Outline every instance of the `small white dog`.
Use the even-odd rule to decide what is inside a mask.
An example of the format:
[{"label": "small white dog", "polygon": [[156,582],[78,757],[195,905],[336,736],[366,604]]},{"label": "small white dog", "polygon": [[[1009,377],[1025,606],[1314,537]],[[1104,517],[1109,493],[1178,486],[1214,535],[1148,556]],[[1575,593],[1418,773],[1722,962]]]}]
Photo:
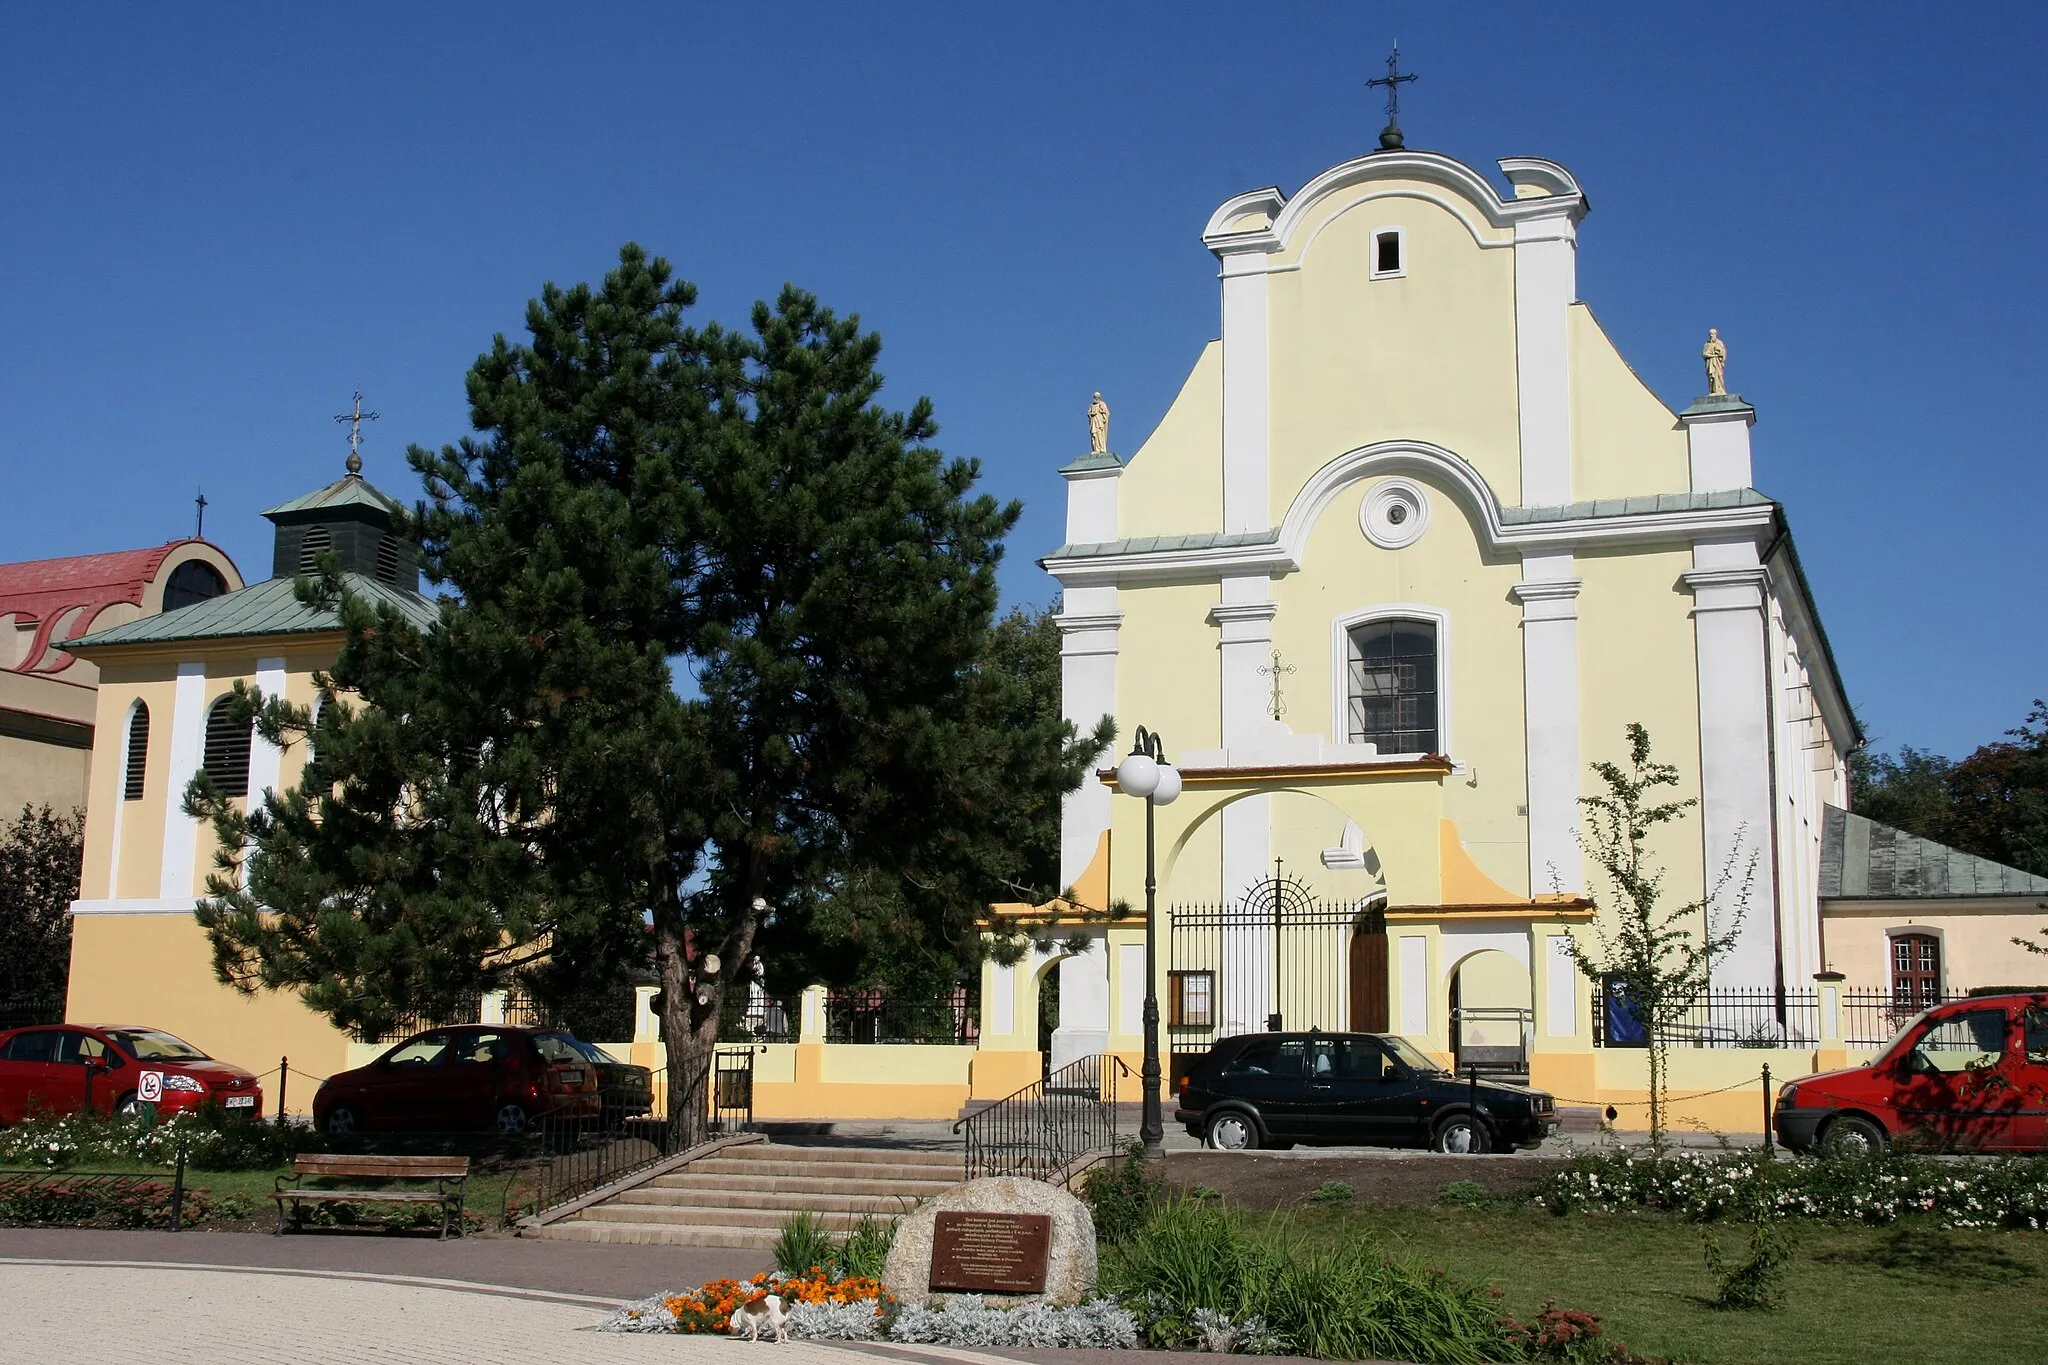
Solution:
[{"label": "small white dog", "polygon": [[734,1311],[729,1324],[729,1331],[733,1337],[757,1342],[765,1335],[776,1343],[788,1342],[787,1319],[781,1296],[769,1294],[761,1298],[742,1305]]}]

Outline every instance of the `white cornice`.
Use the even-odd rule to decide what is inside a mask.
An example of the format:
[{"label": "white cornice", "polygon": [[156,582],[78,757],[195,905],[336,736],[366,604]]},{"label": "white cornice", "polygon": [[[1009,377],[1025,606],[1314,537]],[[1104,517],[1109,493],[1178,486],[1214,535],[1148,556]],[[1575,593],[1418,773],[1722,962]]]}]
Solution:
[{"label": "white cornice", "polygon": [[1229,622],[1271,620],[1278,612],[1278,603],[1270,601],[1237,603],[1219,603],[1212,606],[1209,613],[1211,621],[1217,624]]},{"label": "white cornice", "polygon": [[194,898],[133,898],[123,899],[75,900],[68,906],[70,915],[193,915],[198,901]]},{"label": "white cornice", "polygon": [[1512,599],[1523,604],[1540,601],[1575,599],[1581,592],[1583,580],[1578,578],[1552,580],[1521,581],[1511,585],[1509,591]]},{"label": "white cornice", "polygon": [[1660,543],[1690,543],[1694,538],[1768,532],[1776,510],[1771,504],[1577,518],[1505,525],[1498,501],[1480,473],[1454,452],[1425,442],[1397,441],[1373,444],[1341,455],[1318,470],[1296,495],[1272,539],[1220,548],[1191,548],[1071,557],[1045,561],[1043,567],[1065,586],[1081,586],[1173,578],[1202,579],[1223,575],[1293,573],[1301,569],[1309,534],[1331,501],[1348,486],[1370,477],[1401,472],[1425,475],[1459,501],[1487,551],[1520,553],[1533,550]]}]

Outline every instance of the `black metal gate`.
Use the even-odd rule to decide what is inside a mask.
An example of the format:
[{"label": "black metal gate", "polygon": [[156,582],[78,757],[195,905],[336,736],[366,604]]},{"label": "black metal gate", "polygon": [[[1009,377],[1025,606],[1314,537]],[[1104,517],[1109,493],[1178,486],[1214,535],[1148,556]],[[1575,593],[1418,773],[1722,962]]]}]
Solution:
[{"label": "black metal gate", "polygon": [[755,1047],[719,1047],[715,1053],[712,1079],[710,1129],[715,1134],[727,1134],[745,1131],[753,1122],[753,1094]]},{"label": "black metal gate", "polygon": [[1273,876],[1254,885],[1234,904],[1175,906],[1169,910],[1167,1032],[1170,1050],[1177,1055],[1204,1051],[1215,1040],[1245,1032],[1351,1028],[1351,939],[1369,916],[1366,903],[1321,901],[1276,861]]}]

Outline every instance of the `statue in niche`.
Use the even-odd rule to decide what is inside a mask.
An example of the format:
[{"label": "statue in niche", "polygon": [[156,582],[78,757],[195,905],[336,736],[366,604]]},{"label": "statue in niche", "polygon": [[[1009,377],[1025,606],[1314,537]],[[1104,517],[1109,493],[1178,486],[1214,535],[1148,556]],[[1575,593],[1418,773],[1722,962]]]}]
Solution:
[{"label": "statue in niche", "polygon": [[1703,348],[1702,355],[1707,375],[1709,395],[1726,395],[1725,375],[1727,348],[1718,336],[1718,329],[1710,328],[1708,338]]},{"label": "statue in niche", "polygon": [[1100,392],[1095,392],[1088,410],[1088,415],[1092,453],[1107,453],[1107,437],[1110,413],[1109,409]]}]

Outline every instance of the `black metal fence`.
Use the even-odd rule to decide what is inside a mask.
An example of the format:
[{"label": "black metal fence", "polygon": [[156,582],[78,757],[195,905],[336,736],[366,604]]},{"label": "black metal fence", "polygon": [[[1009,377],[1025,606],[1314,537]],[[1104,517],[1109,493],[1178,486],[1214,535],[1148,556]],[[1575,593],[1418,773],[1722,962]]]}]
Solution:
[{"label": "black metal fence", "polygon": [[503,1023],[534,1028],[566,1030],[585,1040],[617,1042],[633,1039],[635,1032],[635,993],[631,984],[622,984],[607,991],[578,995],[555,1001],[544,1001],[521,989],[506,992]]},{"label": "black metal fence", "polygon": [[995,1175],[1016,1175],[1041,1180],[1057,1176],[1079,1158],[1118,1147],[1118,1084],[1128,1093],[1135,1092],[1132,1073],[1120,1059],[1099,1054],[1081,1058],[1051,1073],[1047,1078],[983,1108],[956,1123],[953,1132],[965,1134],[965,1178]]},{"label": "black metal fence", "polygon": [[1295,878],[1277,876],[1255,886],[1237,903],[1176,906],[1169,911],[1167,1029],[1170,1050],[1177,1055],[1203,1052],[1217,1039],[1247,1032],[1309,1029],[1344,1030],[1351,1027],[1349,968],[1352,937],[1367,913],[1359,904],[1317,901]]},{"label": "black metal fence", "polygon": [[[1667,1003],[1658,1027],[1659,1040],[1669,1045],[1708,1048],[1813,1048],[1821,1037],[1819,993],[1733,988],[1713,991],[1679,1002]],[[1595,992],[1594,1045],[1609,1048],[1647,1047],[1650,1039],[1648,1020],[1617,983],[1607,983]]]},{"label": "black metal fence", "polygon": [[825,1003],[826,1043],[974,1045],[978,1040],[979,1020],[978,992],[964,984],[938,996],[900,993],[878,988],[829,991]]},{"label": "black metal fence", "polygon": [[720,1043],[788,1043],[797,1041],[800,1027],[800,997],[783,999],[763,994],[756,995],[746,986],[734,986],[729,992],[722,1006],[719,1037]]},{"label": "black metal fence", "polygon": [[481,1022],[481,997],[451,1002],[437,1010],[412,1012],[398,1016],[386,1027],[379,1029],[351,1029],[350,1036],[352,1041],[369,1044],[377,1044],[401,1041],[417,1033],[440,1027],[476,1024]]},{"label": "black metal fence", "polygon": [[1924,1009],[1966,998],[1961,995],[1944,995],[1937,998],[1910,1000],[1881,989],[1843,990],[1841,1028],[1845,1045],[1851,1048],[1878,1048],[1890,1041],[1904,1025]]},{"label": "black metal fence", "polygon": [[64,1022],[65,1001],[62,996],[0,1000],[0,1030]]}]

